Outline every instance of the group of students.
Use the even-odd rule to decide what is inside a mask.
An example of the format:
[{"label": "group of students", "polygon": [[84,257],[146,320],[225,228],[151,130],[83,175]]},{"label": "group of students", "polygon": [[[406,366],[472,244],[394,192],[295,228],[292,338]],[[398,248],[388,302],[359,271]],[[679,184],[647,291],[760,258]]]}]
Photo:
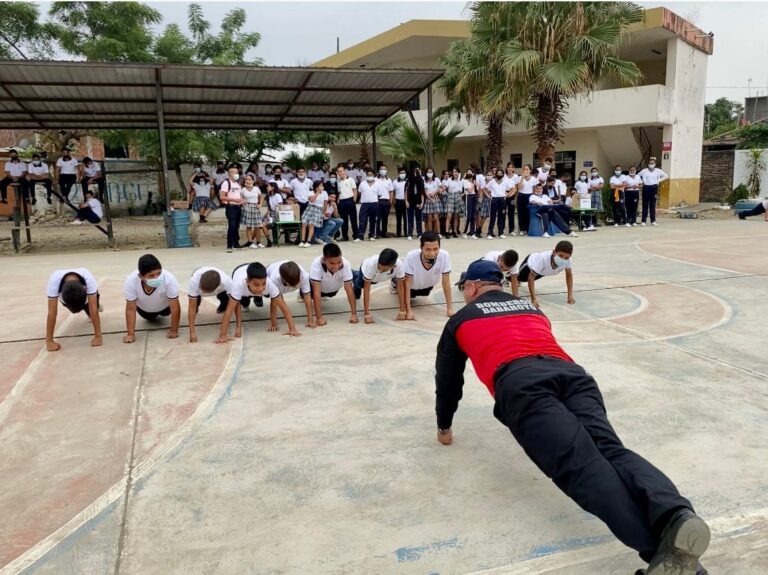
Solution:
[{"label": "group of students", "polygon": [[[203,266],[193,271],[187,286],[190,341],[197,342],[196,319],[203,297],[213,296],[218,299],[217,311],[222,317],[218,344],[233,339],[228,334],[230,319],[235,318],[234,338],[242,335],[242,314],[253,302],[256,307],[263,307],[265,298],[269,298],[270,316],[270,331],[278,331],[278,309],[287,323],[286,335],[301,336],[283,296],[296,290],[306,309],[306,327],[313,328],[326,325],[322,301],[344,292],[350,305],[349,323],[358,323],[358,300],[362,299],[363,319],[366,324],[375,323],[371,310],[371,289],[376,283],[388,283],[390,294],[397,295],[398,305],[396,320],[415,320],[412,299],[429,295],[438,284],[444,292],[447,317],[454,315],[450,278],[451,262],[449,253],[442,249],[438,233],[430,231],[421,235],[420,248],[409,251],[403,259],[391,247],[365,259],[354,269],[337,243],[324,244],[322,254],[314,259],[308,272],[298,263],[284,260],[267,265],[257,262],[236,266],[231,274],[213,266]],[[137,315],[150,323],[162,317],[170,317],[169,339],[178,337],[181,315],[179,283],[174,275],[163,267],[155,255],[147,254],[139,258],[138,269],[129,274],[124,284],[126,327],[125,344],[135,341]],[[503,272],[513,295],[518,296],[520,282],[527,284],[533,305],[539,307],[534,284],[539,279],[565,271],[568,303],[574,303],[572,263],[573,245],[567,241],[560,241],[553,250],[529,254],[521,263],[515,250],[488,252],[483,258],[495,263]],[[72,313],[85,312],[92,320],[95,334],[91,345],[101,345],[99,294],[94,276],[85,268],[54,271],[48,282],[48,310],[46,338],[48,351],[56,351],[60,347],[54,338],[58,300]]]}]

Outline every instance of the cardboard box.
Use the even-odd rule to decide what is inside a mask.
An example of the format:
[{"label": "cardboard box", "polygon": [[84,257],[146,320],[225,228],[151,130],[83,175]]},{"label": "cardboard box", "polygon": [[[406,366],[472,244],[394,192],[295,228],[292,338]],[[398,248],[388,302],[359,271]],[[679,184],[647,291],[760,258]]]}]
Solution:
[{"label": "cardboard box", "polygon": [[579,209],[591,209],[592,205],[591,194],[585,194],[579,196]]},{"label": "cardboard box", "polygon": [[277,218],[278,222],[296,222],[300,221],[300,208],[298,204],[281,204],[277,206]]},{"label": "cardboard box", "polygon": [[173,200],[175,201],[171,201],[171,205],[172,209],[179,209],[179,210],[183,209],[187,210],[191,207],[190,206],[188,201],[183,201]]}]

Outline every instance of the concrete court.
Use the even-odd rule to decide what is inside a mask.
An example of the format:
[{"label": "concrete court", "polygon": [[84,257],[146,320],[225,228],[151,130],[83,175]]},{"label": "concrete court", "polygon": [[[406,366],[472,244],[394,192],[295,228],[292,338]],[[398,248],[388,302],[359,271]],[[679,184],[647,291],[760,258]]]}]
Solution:
[{"label": "concrete court", "polygon": [[[177,341],[138,318],[136,344],[122,345],[124,322],[121,285],[142,251],[23,255],[3,259],[0,341],[4,365],[0,380],[0,574],[361,574],[631,574],[641,563],[634,553],[615,541],[606,528],[567,499],[528,461],[507,430],[492,417],[492,399],[470,370],[454,425],[455,444],[444,448],[435,441],[433,374],[434,351],[445,318],[440,291],[416,310],[417,322],[397,323],[385,285],[374,294],[376,325],[348,325],[345,299],[326,302],[329,325],[291,339],[266,332],[265,310],[247,312],[244,338],[228,345],[215,345],[215,299],[202,307],[200,343],[189,344],[185,328]],[[664,469],[713,527],[713,542],[705,562],[713,575],[768,573],[768,369],[765,358],[765,311],[768,225],[764,222],[663,220],[658,228],[605,229],[575,238],[576,305],[566,306],[563,276],[539,281],[543,304],[565,349],[592,372],[602,387],[611,421],[627,445]],[[45,283],[53,268],[90,267],[101,284],[104,347],[89,348],[90,322],[61,308],[57,330],[63,350],[51,355],[44,350]],[[236,263],[294,258],[307,267],[320,249],[283,248],[225,254],[223,249],[156,250],[156,254],[184,287],[193,268],[209,263],[230,270]],[[522,254],[551,248],[557,239],[513,238],[503,241],[446,240],[456,273],[491,248],[514,247]],[[354,265],[387,245],[404,253],[418,244],[391,240],[341,246]],[[290,296],[293,311],[304,309]]]}]

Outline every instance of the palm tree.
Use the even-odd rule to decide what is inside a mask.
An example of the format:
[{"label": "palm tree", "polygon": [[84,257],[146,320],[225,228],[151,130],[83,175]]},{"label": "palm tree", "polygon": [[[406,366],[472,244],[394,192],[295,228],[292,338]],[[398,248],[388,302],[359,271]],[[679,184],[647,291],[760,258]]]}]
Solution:
[{"label": "palm tree", "polygon": [[[302,132],[297,139],[310,145],[325,148],[334,146],[357,145],[359,149],[359,156],[358,160],[361,164],[370,162],[369,149],[372,145],[372,131],[363,132]],[[400,130],[405,124],[405,120],[401,114],[396,114],[383,122],[376,127],[376,136],[379,141]]]},{"label": "palm tree", "polygon": [[527,110],[539,158],[553,157],[556,143],[561,141],[569,98],[587,94],[610,80],[624,87],[636,85],[643,76],[635,63],[617,57],[622,35],[630,24],[644,21],[643,8],[630,2],[475,2],[470,5],[472,16],[472,43],[482,46],[488,43],[488,38],[502,30],[507,37],[495,47],[496,58],[490,61],[505,77],[505,87],[494,85],[495,97],[489,94],[485,99],[489,112],[507,113],[509,99],[515,100],[518,106]]},{"label": "palm tree", "polygon": [[[417,129],[412,124],[403,122],[400,128],[382,137],[379,148],[383,153],[391,158],[400,165],[404,165],[408,161],[415,160],[422,166],[427,166],[429,162],[429,155],[424,143],[428,141],[426,125]],[[432,124],[433,146],[435,156],[446,157],[453,142],[464,129],[460,126],[448,126],[449,120],[446,116],[434,118]]]}]

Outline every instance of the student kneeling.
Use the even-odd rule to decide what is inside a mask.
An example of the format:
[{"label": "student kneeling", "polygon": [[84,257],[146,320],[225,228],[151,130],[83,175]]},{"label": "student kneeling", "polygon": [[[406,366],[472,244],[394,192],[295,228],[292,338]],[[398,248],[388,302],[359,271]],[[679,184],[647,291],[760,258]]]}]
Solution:
[{"label": "student kneeling", "polygon": [[171,325],[166,337],[171,338],[178,337],[180,318],[179,289],[177,280],[170,272],[163,270],[159,261],[154,255],[146,254],[139,258],[138,271],[131,273],[126,279],[124,287],[124,296],[126,300],[126,316],[127,334],[123,339],[123,343],[133,343],[135,339],[136,314],[148,321],[153,321],[160,317],[171,316]]},{"label": "student kneeling", "polygon": [[91,341],[91,346],[102,346],[102,340],[99,311],[99,295],[95,278],[86,268],[66,270],[57,270],[50,276],[47,287],[48,305],[48,310],[46,326],[46,347],[49,352],[58,351],[62,346],[54,340],[54,333],[57,317],[58,301],[61,300],[62,305],[75,315],[83,310],[93,323],[94,329],[94,336]]},{"label": "student kneeling", "polygon": [[340,247],[334,243],[328,243],[323,248],[323,255],[315,258],[310,268],[310,282],[317,326],[323,326],[327,324],[322,312],[322,299],[334,297],[343,286],[346,293],[351,313],[349,323],[358,323],[358,318],[356,312],[356,301],[353,286],[353,272],[349,261],[343,257]]}]

